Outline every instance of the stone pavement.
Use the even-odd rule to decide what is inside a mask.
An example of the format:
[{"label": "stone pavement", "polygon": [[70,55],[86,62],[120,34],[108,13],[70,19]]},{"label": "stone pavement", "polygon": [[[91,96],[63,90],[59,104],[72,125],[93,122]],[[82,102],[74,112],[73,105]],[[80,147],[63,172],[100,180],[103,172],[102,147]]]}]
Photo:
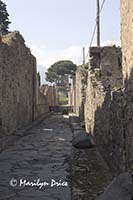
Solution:
[{"label": "stone pavement", "polygon": [[0,155],[0,200],[93,200],[101,193],[112,177],[105,163],[99,154],[96,148],[82,149],[77,149],[72,146],[72,132],[70,126],[68,117],[60,115],[53,115],[46,119],[39,125],[29,130],[25,136],[20,136],[20,139],[11,147],[4,151]]},{"label": "stone pavement", "polygon": [[72,189],[72,200],[95,200],[104,190],[108,185],[112,179],[112,176],[106,164],[101,156],[98,151],[96,147],[95,148],[81,149],[72,148],[72,168],[71,177],[72,181],[71,185]]},{"label": "stone pavement", "polygon": [[69,180],[70,171],[70,167],[69,162],[71,154],[71,143],[72,135],[71,130],[68,123],[69,123],[68,119],[60,115],[53,115],[53,116],[45,120],[38,126],[29,131],[27,136],[21,137],[15,144],[15,145],[4,151],[0,155],[0,200],[64,200],[71,200],[71,192]]}]

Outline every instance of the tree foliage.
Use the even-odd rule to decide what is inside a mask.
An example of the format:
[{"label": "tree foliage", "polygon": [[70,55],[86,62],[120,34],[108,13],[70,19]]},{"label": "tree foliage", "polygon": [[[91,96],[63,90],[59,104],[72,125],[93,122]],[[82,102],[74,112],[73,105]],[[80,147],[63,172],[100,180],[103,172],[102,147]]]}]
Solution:
[{"label": "tree foliage", "polygon": [[6,4],[4,3],[0,0],[0,34],[4,34],[8,33],[9,25],[11,22],[9,20],[9,15],[6,8]]},{"label": "tree foliage", "polygon": [[49,67],[46,73],[46,80],[52,83],[54,83],[59,86],[63,86],[69,84],[69,80],[75,73],[77,66],[72,62],[68,60],[63,60],[59,61],[50,66],[50,69]]}]

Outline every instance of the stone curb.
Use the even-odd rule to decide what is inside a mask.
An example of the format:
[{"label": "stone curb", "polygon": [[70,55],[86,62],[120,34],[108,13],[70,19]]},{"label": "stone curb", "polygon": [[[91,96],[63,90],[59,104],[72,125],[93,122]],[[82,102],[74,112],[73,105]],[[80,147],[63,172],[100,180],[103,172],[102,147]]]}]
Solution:
[{"label": "stone curb", "polygon": [[73,136],[72,140],[72,144],[75,148],[84,149],[91,148],[95,147],[95,144],[91,135],[86,133],[86,131],[81,127],[80,122],[78,117],[76,116],[70,115],[72,116],[69,116],[70,125],[72,130]]}]

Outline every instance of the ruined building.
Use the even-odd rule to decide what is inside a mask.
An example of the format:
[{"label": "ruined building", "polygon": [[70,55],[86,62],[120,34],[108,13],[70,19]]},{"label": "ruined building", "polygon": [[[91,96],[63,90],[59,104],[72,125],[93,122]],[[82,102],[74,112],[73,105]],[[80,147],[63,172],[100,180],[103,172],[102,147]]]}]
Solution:
[{"label": "ruined building", "polygon": [[[89,52],[90,56],[89,67],[87,74],[87,81],[86,88],[84,92],[85,96],[79,91],[80,89],[79,83],[84,79],[86,83],[86,76],[81,73],[77,77],[78,70],[74,79],[73,84],[69,93],[71,94],[70,103],[73,103],[74,111],[78,116],[82,115],[82,120],[85,120],[85,124],[87,133],[92,135],[96,143],[101,154],[104,158],[110,167],[110,168],[115,175],[121,172],[131,170],[133,167],[133,14],[133,3],[129,0],[127,1],[121,0],[121,30],[122,52],[122,57],[121,54],[121,49],[114,46],[110,47],[103,47],[99,48],[95,47],[91,47]],[[84,102],[84,114],[79,112],[81,105],[76,102]],[[78,91],[78,94],[75,92]]]}]

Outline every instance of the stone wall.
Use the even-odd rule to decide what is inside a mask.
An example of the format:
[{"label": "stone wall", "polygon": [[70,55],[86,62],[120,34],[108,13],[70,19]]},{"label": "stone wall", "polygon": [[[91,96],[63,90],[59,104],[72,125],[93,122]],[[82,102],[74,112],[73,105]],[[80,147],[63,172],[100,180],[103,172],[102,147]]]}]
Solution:
[{"label": "stone wall", "polygon": [[20,128],[26,125],[33,120],[34,116],[35,107],[35,103],[36,99],[34,94],[36,73],[36,60],[31,54],[29,49],[25,46],[24,41],[21,35],[17,32],[13,32],[4,36],[0,45],[0,118],[1,134],[5,133],[9,134],[16,130],[16,128]]},{"label": "stone wall", "polygon": [[75,113],[78,117],[79,115],[80,121],[84,121],[84,107],[86,95],[87,78],[87,69],[86,71],[83,67],[79,67],[76,72],[75,75],[74,85],[75,91],[75,95],[74,93],[75,99],[75,103],[74,107]]},{"label": "stone wall", "polygon": [[[121,52],[120,48],[112,47],[106,47],[100,48],[92,47],[90,50],[90,60],[88,74],[88,78],[86,92],[85,115],[85,119],[86,131],[90,134],[92,134],[94,139],[101,154],[105,159],[113,173],[116,175],[124,171],[133,170],[133,14],[133,2],[130,0],[125,1],[121,0],[121,29],[122,51],[122,62],[121,59]],[[79,89],[78,91],[77,97],[75,93],[76,89],[73,84],[72,89],[74,96],[74,101],[72,101],[76,107],[77,98],[79,98],[80,93]]]},{"label": "stone wall", "polygon": [[81,67],[78,67],[75,73],[75,76],[73,78],[72,83],[68,91],[68,105],[72,107],[73,108],[73,112],[79,117],[80,121],[84,121],[84,108],[86,96],[87,77],[87,70],[80,66]]},{"label": "stone wall", "polygon": [[[40,92],[38,97],[39,101],[37,106],[37,78],[36,65],[36,61],[35,57],[31,54],[30,49],[26,47],[23,37],[17,32],[12,32],[2,37],[2,41],[0,43],[0,137],[11,134],[18,129],[22,128],[22,127],[26,126],[33,121],[42,113],[42,108],[37,108],[39,104],[46,104],[46,100],[42,96]],[[46,112],[44,108],[43,107],[43,112]]]},{"label": "stone wall", "polygon": [[121,170],[125,170],[123,168],[125,161],[123,151],[123,147],[125,144],[124,139],[122,109],[122,103],[121,99],[123,99],[123,93],[121,92],[122,84],[122,73],[121,56],[121,52],[120,48],[118,48],[114,47],[92,48],[90,50],[90,56],[91,58],[88,73],[88,79],[86,93],[85,118],[85,123],[87,132],[93,135],[93,137],[102,155],[105,159],[112,170],[112,172],[117,173]]},{"label": "stone wall", "polygon": [[125,125],[125,144],[126,142],[125,149],[126,169],[132,168],[133,170],[133,13],[133,1],[129,0],[126,1],[122,0],[121,1],[121,33],[122,49],[123,59],[122,64],[123,72],[124,92],[124,97],[125,97],[123,101],[124,111],[123,110],[124,115]]},{"label": "stone wall", "polygon": [[73,112],[75,113],[76,111],[76,105],[75,107],[76,103],[75,100],[76,102],[76,91],[75,86],[76,88],[75,81],[75,76],[73,76],[71,85],[70,86],[68,90],[68,106],[72,107]]},{"label": "stone wall", "polygon": [[40,78],[37,74],[36,79],[37,79],[36,84],[36,98],[35,113],[35,119],[39,118],[40,116],[48,113],[49,111],[49,106],[48,99],[46,95],[42,93],[40,83]]},{"label": "stone wall", "polygon": [[128,78],[128,83],[130,80],[130,86],[132,80],[132,86],[131,86],[133,89],[133,79],[130,78],[132,73],[133,67],[133,13],[133,1],[129,0],[123,1],[125,0],[121,0],[121,40],[122,44],[123,60],[123,72],[124,80],[127,80]]},{"label": "stone wall", "polygon": [[107,119],[109,123],[108,130],[105,135],[104,133],[101,141],[100,139],[100,135],[97,139],[99,145],[99,148],[106,159],[106,160],[112,169],[115,174],[119,174],[119,173],[124,171],[133,170],[133,14],[132,16],[133,10],[133,2],[129,0],[125,1],[121,0],[121,32],[122,54],[122,67],[123,83],[121,89],[109,92],[106,96],[110,99],[105,99],[100,109],[99,107],[95,113],[95,122],[94,131],[97,136],[101,132],[102,137],[102,128],[98,129],[100,126],[101,121],[99,121],[99,118],[103,113],[105,107],[107,108],[106,111],[109,110]]},{"label": "stone wall", "polygon": [[113,47],[106,47],[100,48],[92,47],[90,50],[90,58],[91,58],[89,66],[88,77],[87,87],[86,94],[85,118],[86,124],[86,128],[87,132],[91,132],[93,133],[94,124],[95,120],[95,112],[99,106],[100,107],[101,107],[105,99],[107,92],[119,88],[122,86],[122,75],[121,56],[121,52],[120,48],[116,48],[115,46]]},{"label": "stone wall", "polygon": [[35,115],[35,117],[36,119],[42,115],[43,115],[49,112],[48,100],[46,96],[39,90],[41,89],[38,89],[38,99],[36,105],[36,107],[35,112],[36,110]]},{"label": "stone wall", "polygon": [[[115,60],[118,60],[118,70],[121,62],[120,56],[117,58],[112,60],[111,56],[106,56],[107,60],[103,59],[103,64],[108,62],[110,58],[112,68],[107,65],[107,70],[110,69],[108,75],[112,72],[112,77],[107,77],[105,72],[105,76],[101,76],[101,55],[97,51],[97,55],[92,55],[90,66],[87,91],[86,112],[86,128],[89,133],[93,134],[94,138],[103,157],[105,158],[113,173],[116,175],[123,171],[133,170],[133,14],[133,2],[129,0],[125,1],[121,0],[121,31],[122,53],[122,74],[121,69],[114,73]],[[121,84],[121,82],[121,76],[123,80]],[[99,71],[98,66],[100,66],[100,70]]]},{"label": "stone wall", "polygon": [[47,97],[48,107],[53,106],[57,106],[58,104],[58,90],[55,86],[43,85],[41,87],[41,92]]},{"label": "stone wall", "polygon": [[121,101],[121,109],[123,124],[123,133],[122,137],[124,137],[124,143],[123,154],[125,166],[125,170],[133,169],[133,14],[132,16],[133,10],[133,1],[127,0],[128,1],[121,0],[121,32],[122,52],[122,62],[123,80],[123,84],[124,82],[122,93],[123,93],[123,97]]}]

